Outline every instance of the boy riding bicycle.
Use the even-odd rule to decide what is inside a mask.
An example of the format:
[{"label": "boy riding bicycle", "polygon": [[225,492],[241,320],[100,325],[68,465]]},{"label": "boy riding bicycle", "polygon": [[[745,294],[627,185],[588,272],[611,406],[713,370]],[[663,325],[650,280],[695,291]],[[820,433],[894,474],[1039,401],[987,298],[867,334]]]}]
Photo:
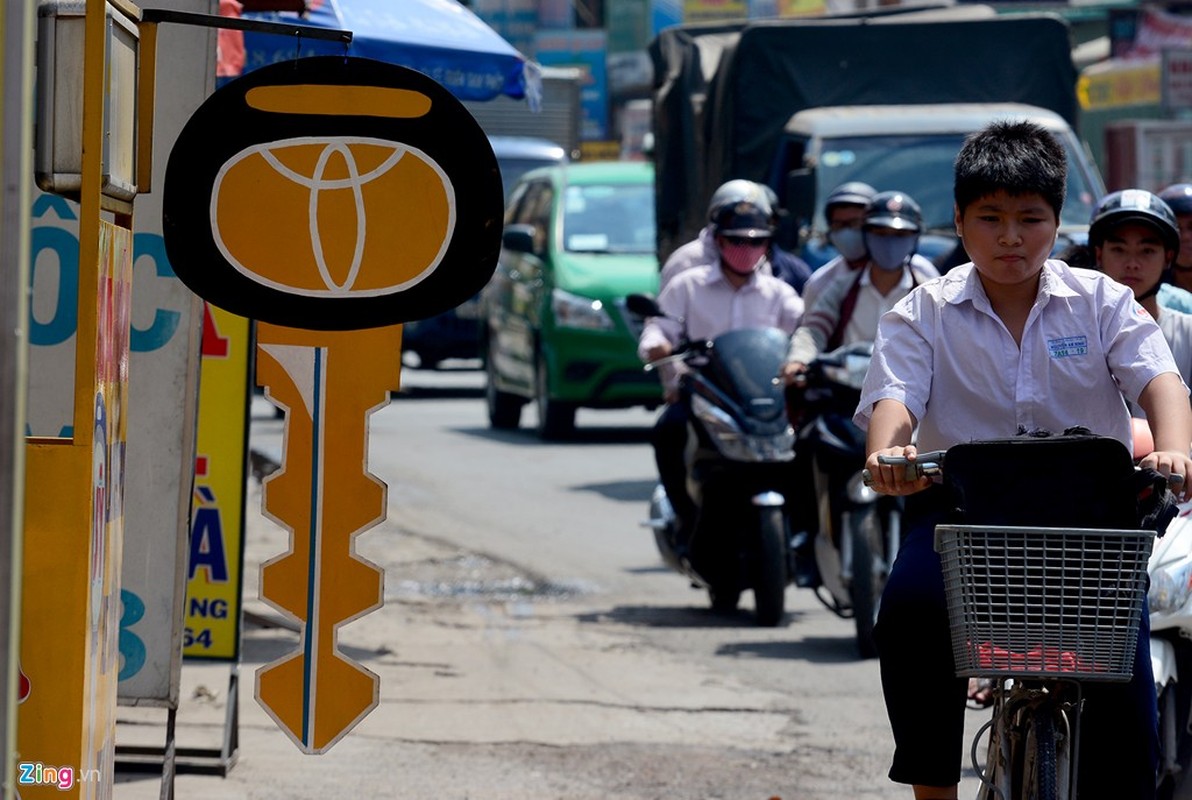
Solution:
[{"label": "boy riding bicycle", "polygon": [[[1185,387],[1160,329],[1127,289],[1100,274],[1047,258],[1055,243],[1066,184],[1064,149],[1042,128],[1027,122],[996,122],[967,139],[955,166],[955,225],[973,261],[917,288],[883,317],[855,420],[868,429],[867,466],[877,492],[908,496],[906,515],[908,531],[885,590],[875,631],[885,698],[896,745],[890,779],[912,785],[917,800],[951,800],[958,797],[967,681],[955,677],[939,560],[934,550],[932,532],[949,507],[942,491],[927,478],[908,480],[904,469],[878,463],[878,455],[916,456],[917,449],[934,450],[973,440],[1007,438],[1024,431],[1062,431],[1079,425],[1131,447],[1131,423],[1122,395],[1143,408],[1152,424],[1156,448],[1141,464],[1168,476],[1182,496],[1184,478],[1191,473],[1192,416]],[[1144,628],[1131,683],[1090,687],[1081,746],[1081,798],[1153,798],[1156,757],[1155,698]]]}]

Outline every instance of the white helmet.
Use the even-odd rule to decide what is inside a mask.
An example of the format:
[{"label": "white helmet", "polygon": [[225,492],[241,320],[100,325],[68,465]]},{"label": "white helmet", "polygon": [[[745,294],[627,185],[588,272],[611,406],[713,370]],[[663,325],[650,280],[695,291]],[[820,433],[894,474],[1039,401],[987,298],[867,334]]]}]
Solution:
[{"label": "white helmet", "polygon": [[733,205],[742,202],[746,202],[760,209],[768,216],[773,216],[773,205],[776,199],[773,192],[767,187],[753,181],[742,179],[734,179],[724,183],[714,191],[708,204],[707,217],[709,222],[714,221],[718,211],[726,206]]}]

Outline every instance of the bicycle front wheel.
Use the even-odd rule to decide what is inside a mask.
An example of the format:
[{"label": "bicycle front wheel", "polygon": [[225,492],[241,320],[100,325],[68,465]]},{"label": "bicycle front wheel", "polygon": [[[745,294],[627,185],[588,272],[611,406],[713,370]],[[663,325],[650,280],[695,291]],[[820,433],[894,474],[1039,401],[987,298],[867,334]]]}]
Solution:
[{"label": "bicycle front wheel", "polygon": [[1060,800],[1058,794],[1057,757],[1055,721],[1051,709],[1046,705],[1032,709],[1026,741],[1026,755],[1029,762],[1025,765],[1024,774],[1028,782],[1023,796],[1028,800]]}]

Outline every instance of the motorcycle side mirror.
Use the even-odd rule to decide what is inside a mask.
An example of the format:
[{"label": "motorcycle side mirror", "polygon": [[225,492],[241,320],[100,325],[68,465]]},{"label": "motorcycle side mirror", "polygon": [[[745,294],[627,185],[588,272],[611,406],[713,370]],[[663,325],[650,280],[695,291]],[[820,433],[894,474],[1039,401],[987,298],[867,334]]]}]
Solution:
[{"label": "motorcycle side mirror", "polygon": [[657,317],[666,316],[659,307],[654,297],[646,294],[631,294],[626,297],[626,306],[629,311],[634,314],[641,317]]}]

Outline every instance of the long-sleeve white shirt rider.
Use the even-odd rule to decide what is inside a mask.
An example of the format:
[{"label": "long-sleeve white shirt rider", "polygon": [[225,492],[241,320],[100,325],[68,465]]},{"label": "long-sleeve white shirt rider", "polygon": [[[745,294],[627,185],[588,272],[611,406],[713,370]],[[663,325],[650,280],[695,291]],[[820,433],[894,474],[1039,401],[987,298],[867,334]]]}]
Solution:
[{"label": "long-sleeve white shirt rider", "polygon": [[[638,354],[645,361],[650,348],[665,342],[674,347],[684,341],[711,339],[727,331],[746,328],[777,327],[790,334],[796,329],[803,315],[803,303],[797,292],[781,279],[756,271],[737,289],[724,277],[718,262],[687,269],[669,282],[659,295],[658,304],[667,317],[656,317],[648,320],[639,339]],[[672,361],[661,368],[664,387],[673,391],[684,368]]]}]

